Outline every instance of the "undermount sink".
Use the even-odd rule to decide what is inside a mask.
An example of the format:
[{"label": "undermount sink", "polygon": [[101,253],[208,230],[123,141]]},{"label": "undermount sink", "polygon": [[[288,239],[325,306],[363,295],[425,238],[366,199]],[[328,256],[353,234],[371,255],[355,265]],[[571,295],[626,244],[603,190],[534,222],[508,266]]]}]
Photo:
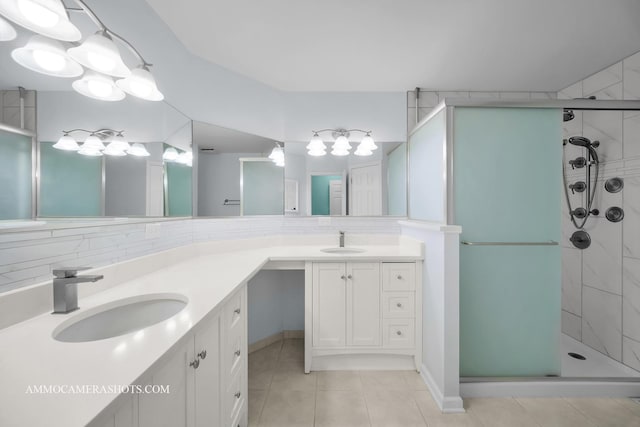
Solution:
[{"label": "undermount sink", "polygon": [[53,339],[64,342],[82,342],[95,341],[119,336],[145,328],[170,318],[186,307],[188,299],[180,294],[149,294],[151,295],[138,296],[114,301],[97,307],[91,310],[73,317],[56,328],[53,333]]},{"label": "undermount sink", "polygon": [[321,252],[330,253],[341,254],[345,254],[362,253],[366,251],[363,249],[357,248],[335,247],[333,248],[329,248],[321,249]]}]

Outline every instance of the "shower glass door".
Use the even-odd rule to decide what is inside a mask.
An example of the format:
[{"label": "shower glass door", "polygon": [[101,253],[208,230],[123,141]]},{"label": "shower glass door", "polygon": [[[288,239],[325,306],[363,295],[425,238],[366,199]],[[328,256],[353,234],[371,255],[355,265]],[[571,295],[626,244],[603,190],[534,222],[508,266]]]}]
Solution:
[{"label": "shower glass door", "polygon": [[462,226],[460,258],[460,375],[464,377],[510,377],[560,375],[561,255],[556,242],[560,240],[561,162],[561,111],[557,109],[515,108],[458,108],[454,110],[453,178],[454,212],[449,222]]}]

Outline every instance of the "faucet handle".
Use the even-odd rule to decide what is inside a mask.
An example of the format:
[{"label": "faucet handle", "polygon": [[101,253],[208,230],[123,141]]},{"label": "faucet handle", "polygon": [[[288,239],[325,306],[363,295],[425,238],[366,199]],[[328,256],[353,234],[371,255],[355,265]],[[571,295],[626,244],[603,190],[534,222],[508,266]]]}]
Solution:
[{"label": "faucet handle", "polygon": [[53,275],[57,278],[71,278],[76,276],[79,270],[80,271],[88,270],[94,267],[60,267],[52,271]]}]

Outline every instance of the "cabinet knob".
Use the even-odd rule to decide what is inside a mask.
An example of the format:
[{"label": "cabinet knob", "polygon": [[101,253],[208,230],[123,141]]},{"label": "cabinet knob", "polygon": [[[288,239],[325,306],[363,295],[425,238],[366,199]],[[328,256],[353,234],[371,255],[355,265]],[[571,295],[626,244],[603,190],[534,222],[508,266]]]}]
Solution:
[{"label": "cabinet knob", "polygon": [[205,359],[207,355],[207,351],[205,350],[203,350],[197,354],[198,357],[202,359]]},{"label": "cabinet knob", "polygon": [[198,369],[200,363],[199,359],[195,359],[194,361],[190,362],[189,366],[195,368],[193,369]]},{"label": "cabinet knob", "polygon": [[402,303],[398,303],[396,304],[398,308],[401,308],[402,307]]},{"label": "cabinet knob", "polygon": [[241,352],[239,349],[234,352],[235,356],[239,357],[241,353]]},{"label": "cabinet knob", "polygon": [[241,396],[241,391],[240,393],[239,391],[235,393],[234,396],[239,399]]},{"label": "cabinet knob", "polygon": [[341,279],[345,280],[343,279],[346,279],[346,277],[347,276],[343,275],[342,274]]},{"label": "cabinet knob", "polygon": [[348,275],[347,277],[348,279],[352,279],[352,275]]},{"label": "cabinet knob", "polygon": [[235,309],[234,312],[235,314],[239,314],[241,313],[241,309],[239,308]]},{"label": "cabinet knob", "polygon": [[400,280],[402,280],[403,276],[402,278],[402,275],[397,275],[397,279]]},{"label": "cabinet knob", "polygon": [[398,330],[396,333],[399,337],[400,336],[402,335],[402,332]]}]

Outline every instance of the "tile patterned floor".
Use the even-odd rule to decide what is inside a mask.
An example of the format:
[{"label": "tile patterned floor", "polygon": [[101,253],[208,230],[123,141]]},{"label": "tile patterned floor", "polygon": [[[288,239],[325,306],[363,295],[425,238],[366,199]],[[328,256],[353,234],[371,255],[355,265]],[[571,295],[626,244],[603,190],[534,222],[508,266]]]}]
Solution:
[{"label": "tile patterned floor", "polygon": [[640,427],[640,404],[628,399],[513,398],[465,399],[466,414],[441,414],[418,374],[411,371],[335,371],[315,372],[305,375],[303,371],[304,348],[302,339],[287,339],[253,353],[249,357],[249,425],[264,427],[379,427],[530,427]]}]

